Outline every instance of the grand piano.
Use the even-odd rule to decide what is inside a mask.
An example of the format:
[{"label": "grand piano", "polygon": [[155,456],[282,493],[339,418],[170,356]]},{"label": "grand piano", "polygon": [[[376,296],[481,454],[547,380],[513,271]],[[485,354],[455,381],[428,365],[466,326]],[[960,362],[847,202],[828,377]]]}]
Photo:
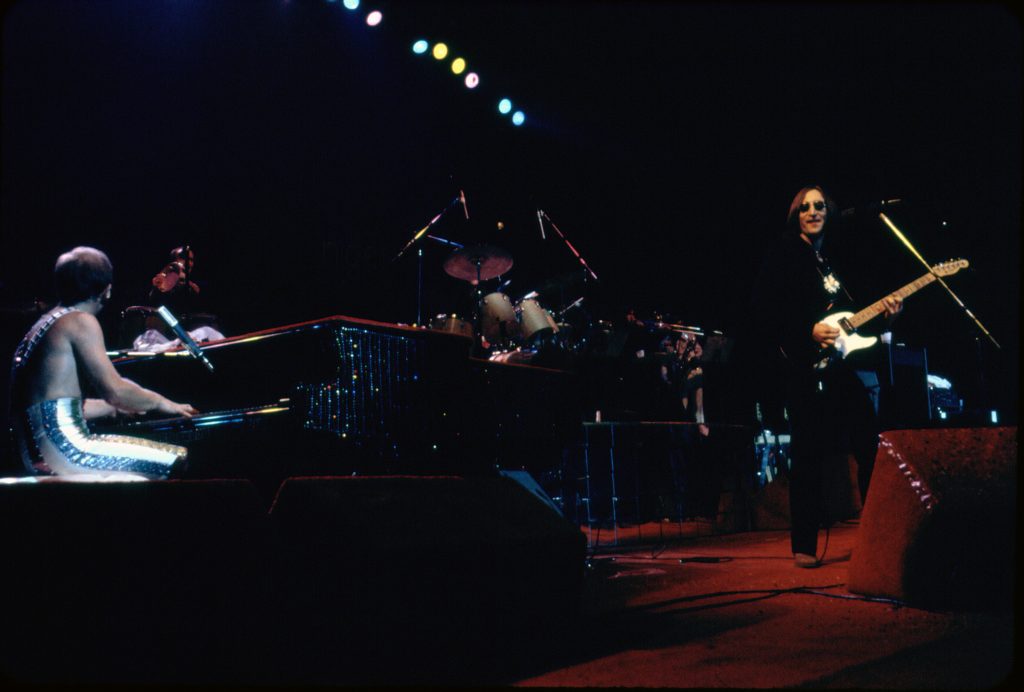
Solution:
[{"label": "grand piano", "polygon": [[191,419],[142,419],[93,428],[182,444],[190,449],[187,478],[245,477],[272,489],[286,476],[309,474],[487,474],[498,468],[543,468],[558,465],[564,444],[578,434],[581,412],[574,374],[563,370],[491,361],[471,356],[472,340],[462,335],[343,316],[331,317],[247,334],[204,344],[203,351],[214,367],[212,372],[182,349],[159,354],[130,354],[115,358],[114,365],[121,374],[174,400],[192,403],[202,414]]}]

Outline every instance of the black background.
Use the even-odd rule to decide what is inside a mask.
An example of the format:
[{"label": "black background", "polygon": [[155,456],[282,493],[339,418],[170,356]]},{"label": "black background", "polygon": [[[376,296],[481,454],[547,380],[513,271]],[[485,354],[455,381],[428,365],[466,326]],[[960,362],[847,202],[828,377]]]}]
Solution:
[{"label": "black background", "polygon": [[[948,282],[1003,346],[991,347],[939,286],[911,297],[895,338],[928,351],[930,370],[951,379],[972,406],[997,406],[1015,421],[1017,393],[1021,130],[1020,19],[1003,6],[978,4],[727,4],[604,2],[367,2],[355,13],[326,0],[30,0],[5,7],[3,41],[0,297],[7,341],[15,342],[32,320],[31,305],[52,300],[51,266],[59,253],[81,243],[103,248],[115,264],[115,295],[101,319],[113,346],[123,307],[141,302],[171,248],[189,242],[197,253],[196,277],[229,335],[335,314],[406,323],[417,320],[417,253],[393,259],[412,235],[445,207],[434,234],[461,242],[493,242],[514,254],[508,293],[514,298],[579,267],[549,226],[542,242],[535,210],[544,209],[601,279],[540,297],[551,308],[585,294],[594,318],[619,319],[625,308],[743,337],[747,294],[765,244],[780,233],[790,199],[804,183],[820,182],[853,214],[843,228],[841,275],[863,305],[923,274],[923,268],[872,213],[871,201],[899,198],[889,215],[930,263],[965,257],[972,265]],[[447,248],[423,243],[422,316],[465,310],[469,287],[441,270]],[[471,92],[440,63],[409,50],[416,37],[445,41],[481,75],[481,87]],[[516,129],[495,110],[499,97],[508,96],[526,111],[526,125]],[[449,204],[461,188],[466,192],[470,221]],[[369,28],[362,19],[374,7],[384,11],[382,26]]]}]

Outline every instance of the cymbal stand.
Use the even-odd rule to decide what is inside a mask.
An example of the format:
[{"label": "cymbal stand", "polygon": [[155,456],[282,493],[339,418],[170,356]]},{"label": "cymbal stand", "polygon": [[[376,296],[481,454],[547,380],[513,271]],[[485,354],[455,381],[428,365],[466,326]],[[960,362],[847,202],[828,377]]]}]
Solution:
[{"label": "cymbal stand", "polygon": [[474,346],[483,346],[480,342],[483,338],[483,318],[481,306],[483,296],[481,286],[481,269],[483,257],[476,257],[475,262],[477,278],[475,284],[475,300],[473,301],[474,309],[473,320],[477,336]]},{"label": "cymbal stand", "polygon": [[548,222],[572,253],[578,260],[587,273],[597,282],[598,277],[578,251],[560,230],[546,212],[542,210],[537,210]]}]

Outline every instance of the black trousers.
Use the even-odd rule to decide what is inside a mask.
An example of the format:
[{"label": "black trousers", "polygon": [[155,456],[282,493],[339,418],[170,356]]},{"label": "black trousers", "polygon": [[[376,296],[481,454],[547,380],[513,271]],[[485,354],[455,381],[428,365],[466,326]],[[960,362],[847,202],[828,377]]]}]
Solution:
[{"label": "black trousers", "polygon": [[852,369],[839,361],[820,374],[813,371],[792,373],[788,381],[787,399],[791,433],[790,456],[790,488],[791,544],[793,553],[816,554],[818,529],[826,519],[824,495],[824,467],[826,457],[831,454],[852,452],[858,464],[858,486],[863,500],[866,496],[878,444],[878,422],[868,392]]}]

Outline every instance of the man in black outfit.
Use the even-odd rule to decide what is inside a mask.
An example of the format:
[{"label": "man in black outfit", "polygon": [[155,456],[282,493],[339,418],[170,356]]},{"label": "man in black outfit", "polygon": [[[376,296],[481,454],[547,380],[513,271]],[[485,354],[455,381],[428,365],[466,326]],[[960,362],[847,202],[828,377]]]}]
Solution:
[{"label": "man in black outfit", "polygon": [[[848,291],[830,266],[827,256],[826,230],[840,218],[834,201],[817,185],[801,189],[791,203],[785,233],[768,254],[756,281],[753,306],[758,336],[781,376],[791,429],[790,474],[791,545],[797,567],[817,567],[817,532],[823,520],[823,470],[826,454],[852,451],[858,464],[858,483],[862,501],[865,497],[878,444],[878,430],[874,409],[866,390],[854,371],[833,349],[840,330],[821,321],[826,314],[841,309],[856,309]],[[903,309],[900,297],[893,295],[883,300],[890,321]]]}]

